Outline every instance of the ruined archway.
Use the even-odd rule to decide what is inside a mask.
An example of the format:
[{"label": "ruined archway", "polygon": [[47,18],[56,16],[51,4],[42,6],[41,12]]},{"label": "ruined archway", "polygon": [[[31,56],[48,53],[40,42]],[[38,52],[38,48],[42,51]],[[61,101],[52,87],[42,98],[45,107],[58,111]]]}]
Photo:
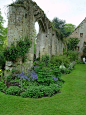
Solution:
[{"label": "ruined archway", "polygon": [[[16,2],[10,5],[9,6],[9,10],[8,27],[7,45],[9,48],[11,44],[12,43],[18,41],[22,38],[23,38],[23,41],[27,36],[27,39],[31,39],[32,42],[31,47],[28,53],[26,54],[27,58],[26,62],[24,63],[23,63],[20,61],[19,60],[16,64],[15,63],[16,67],[15,69],[20,69],[21,72],[23,70],[26,71],[33,66],[34,52],[34,35],[35,29],[34,27],[36,20],[39,24],[39,33],[37,37],[37,50],[36,57],[40,56],[40,58],[44,55],[46,54],[50,56],[51,57],[53,55],[58,55],[63,53],[63,45],[61,32],[60,34],[57,29],[53,28],[53,26],[52,24],[46,16],[44,12],[36,3],[31,0],[17,0]],[[21,68],[17,67],[18,64],[20,67]],[[13,68],[14,68],[14,63],[13,66],[12,64]],[[40,55],[38,55],[39,53],[40,51]],[[5,65],[8,66],[10,65]]]}]

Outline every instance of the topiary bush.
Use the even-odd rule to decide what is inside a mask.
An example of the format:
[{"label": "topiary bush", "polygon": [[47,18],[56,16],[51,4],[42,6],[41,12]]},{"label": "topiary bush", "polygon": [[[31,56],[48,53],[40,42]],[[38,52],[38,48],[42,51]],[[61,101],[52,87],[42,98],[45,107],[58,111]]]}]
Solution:
[{"label": "topiary bush", "polygon": [[20,95],[21,91],[21,89],[17,86],[11,86],[6,90],[6,94],[13,95]]}]

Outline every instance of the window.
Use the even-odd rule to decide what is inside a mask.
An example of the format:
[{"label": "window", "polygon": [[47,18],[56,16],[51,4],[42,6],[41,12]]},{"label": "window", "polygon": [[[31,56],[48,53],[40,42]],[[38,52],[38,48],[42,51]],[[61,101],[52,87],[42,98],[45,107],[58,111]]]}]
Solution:
[{"label": "window", "polygon": [[80,33],[80,37],[83,37],[83,33]]}]

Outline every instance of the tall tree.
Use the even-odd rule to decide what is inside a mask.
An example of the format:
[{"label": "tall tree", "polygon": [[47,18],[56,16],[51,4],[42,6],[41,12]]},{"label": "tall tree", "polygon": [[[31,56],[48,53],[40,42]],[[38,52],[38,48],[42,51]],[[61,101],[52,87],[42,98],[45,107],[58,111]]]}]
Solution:
[{"label": "tall tree", "polygon": [[3,23],[4,25],[4,20],[1,14],[1,9],[0,12],[0,51],[3,45],[5,40],[6,40],[7,32],[7,28],[4,28]]},{"label": "tall tree", "polygon": [[52,22],[53,22],[55,28],[56,28],[65,35],[63,36],[66,37],[70,35],[75,28],[75,25],[71,24],[64,24],[67,22],[64,20],[60,19],[56,17],[55,17]]},{"label": "tall tree", "polygon": [[64,34],[65,32],[64,26],[65,24],[65,20],[62,20],[56,17],[52,20],[52,21],[54,25],[54,27],[58,29],[58,30]]},{"label": "tall tree", "polygon": [[73,32],[76,27],[75,25],[71,24],[65,24],[64,27],[65,31],[65,35],[68,36]]}]

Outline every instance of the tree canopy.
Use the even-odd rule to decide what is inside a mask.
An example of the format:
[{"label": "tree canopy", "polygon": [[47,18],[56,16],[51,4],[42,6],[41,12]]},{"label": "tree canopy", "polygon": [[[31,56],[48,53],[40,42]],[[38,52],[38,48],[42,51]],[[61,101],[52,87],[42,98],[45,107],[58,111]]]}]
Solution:
[{"label": "tree canopy", "polygon": [[71,24],[66,24],[66,21],[58,18],[56,16],[52,21],[55,28],[59,30],[59,31],[63,33],[64,37],[66,37],[70,35],[74,30],[75,29],[75,25]]},{"label": "tree canopy", "polygon": [[3,25],[5,21],[4,20],[1,14],[1,9],[0,12],[0,49],[1,49],[3,45],[5,40],[6,40],[7,32],[7,28],[3,28],[5,27]]},{"label": "tree canopy", "polygon": [[75,25],[71,24],[65,24],[64,27],[66,35],[67,36],[68,36],[73,32],[76,27]]}]

